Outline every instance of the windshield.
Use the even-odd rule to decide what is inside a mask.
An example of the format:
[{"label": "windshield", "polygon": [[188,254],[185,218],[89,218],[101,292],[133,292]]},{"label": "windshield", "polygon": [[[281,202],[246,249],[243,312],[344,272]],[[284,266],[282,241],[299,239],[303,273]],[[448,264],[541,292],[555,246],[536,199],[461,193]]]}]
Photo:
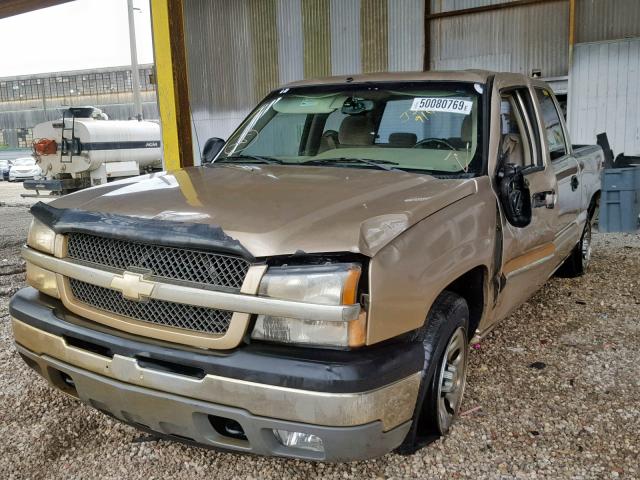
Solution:
[{"label": "windshield", "polygon": [[35,165],[35,160],[32,158],[18,158],[20,159],[16,159],[13,163],[13,166],[20,166]]},{"label": "windshield", "polygon": [[466,83],[405,82],[393,83],[318,86],[294,89],[284,89],[266,99],[243,123],[229,139],[216,162],[258,162],[297,165],[303,164],[393,169],[450,175],[473,176],[482,172],[480,94],[483,86]]}]

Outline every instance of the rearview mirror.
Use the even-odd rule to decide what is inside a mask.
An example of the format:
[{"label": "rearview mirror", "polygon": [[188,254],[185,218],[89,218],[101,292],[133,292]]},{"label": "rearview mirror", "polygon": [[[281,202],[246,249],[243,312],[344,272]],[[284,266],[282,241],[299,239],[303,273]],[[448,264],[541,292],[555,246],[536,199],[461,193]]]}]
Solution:
[{"label": "rearview mirror", "polygon": [[201,164],[203,165],[212,163],[215,158],[225,145],[225,140],[217,137],[212,137],[207,140],[203,148],[201,158]]},{"label": "rearview mirror", "polygon": [[354,97],[348,97],[344,102],[341,109],[341,113],[348,115],[355,115],[359,114],[373,110],[374,106],[374,102],[370,100],[366,100],[362,98]]},{"label": "rearview mirror", "polygon": [[499,195],[505,216],[511,225],[520,228],[528,226],[531,222],[532,217],[531,196],[528,183],[523,174],[520,166],[509,163],[502,166],[498,173],[498,179]]}]

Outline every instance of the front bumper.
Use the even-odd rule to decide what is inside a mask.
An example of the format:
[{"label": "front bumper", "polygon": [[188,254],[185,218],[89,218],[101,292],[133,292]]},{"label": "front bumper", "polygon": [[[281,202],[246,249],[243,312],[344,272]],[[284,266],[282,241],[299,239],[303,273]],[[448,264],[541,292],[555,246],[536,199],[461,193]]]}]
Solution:
[{"label": "front bumper", "polygon": [[10,173],[9,176],[9,180],[12,181],[20,180],[35,179],[37,175],[38,174],[29,173]]},{"label": "front bumper", "polygon": [[[409,430],[419,389],[423,354],[421,346],[388,346],[364,352],[335,352],[251,345],[226,353],[179,348],[173,345],[115,332],[82,319],[64,310],[60,302],[28,288],[21,291],[12,299],[10,310],[18,350],[27,363],[56,387],[77,397],[84,402],[129,424],[179,440],[235,451],[329,461],[363,459],[379,456],[399,446]],[[313,434],[323,439],[324,453],[281,446],[272,430],[277,429]],[[233,438],[220,433],[212,422],[213,417],[234,420],[240,424],[247,439]]]}]

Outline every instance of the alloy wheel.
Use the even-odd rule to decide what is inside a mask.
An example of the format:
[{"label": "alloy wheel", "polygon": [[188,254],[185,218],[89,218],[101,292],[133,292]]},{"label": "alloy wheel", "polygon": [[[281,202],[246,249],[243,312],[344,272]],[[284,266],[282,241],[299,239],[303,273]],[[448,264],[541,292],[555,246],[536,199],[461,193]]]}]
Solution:
[{"label": "alloy wheel", "polygon": [[465,331],[462,327],[458,327],[454,332],[450,338],[444,353],[443,359],[441,363],[438,382],[438,416],[437,414],[439,431],[443,434],[446,433],[450,427],[459,409],[462,399],[466,382],[467,353],[468,349]]},{"label": "alloy wheel", "polygon": [[592,249],[591,245],[592,233],[591,225],[588,219],[582,238],[581,245],[581,252],[583,269],[587,270],[586,269],[588,266],[590,261]]}]

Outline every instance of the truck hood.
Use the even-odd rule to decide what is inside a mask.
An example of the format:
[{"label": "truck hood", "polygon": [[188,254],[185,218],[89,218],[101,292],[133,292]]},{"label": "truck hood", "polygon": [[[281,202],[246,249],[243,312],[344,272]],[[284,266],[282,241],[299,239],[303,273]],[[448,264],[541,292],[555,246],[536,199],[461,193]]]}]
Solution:
[{"label": "truck hood", "polygon": [[218,225],[229,236],[237,240],[256,257],[301,253],[354,252],[372,256],[394,238],[414,224],[448,205],[476,192],[477,185],[474,179],[438,179],[432,176],[394,171],[314,166],[240,165],[220,165],[208,167],[197,167],[153,174],[115,182],[81,191],[55,201],[50,205],[60,208],[74,208],[87,211],[182,222]]}]

